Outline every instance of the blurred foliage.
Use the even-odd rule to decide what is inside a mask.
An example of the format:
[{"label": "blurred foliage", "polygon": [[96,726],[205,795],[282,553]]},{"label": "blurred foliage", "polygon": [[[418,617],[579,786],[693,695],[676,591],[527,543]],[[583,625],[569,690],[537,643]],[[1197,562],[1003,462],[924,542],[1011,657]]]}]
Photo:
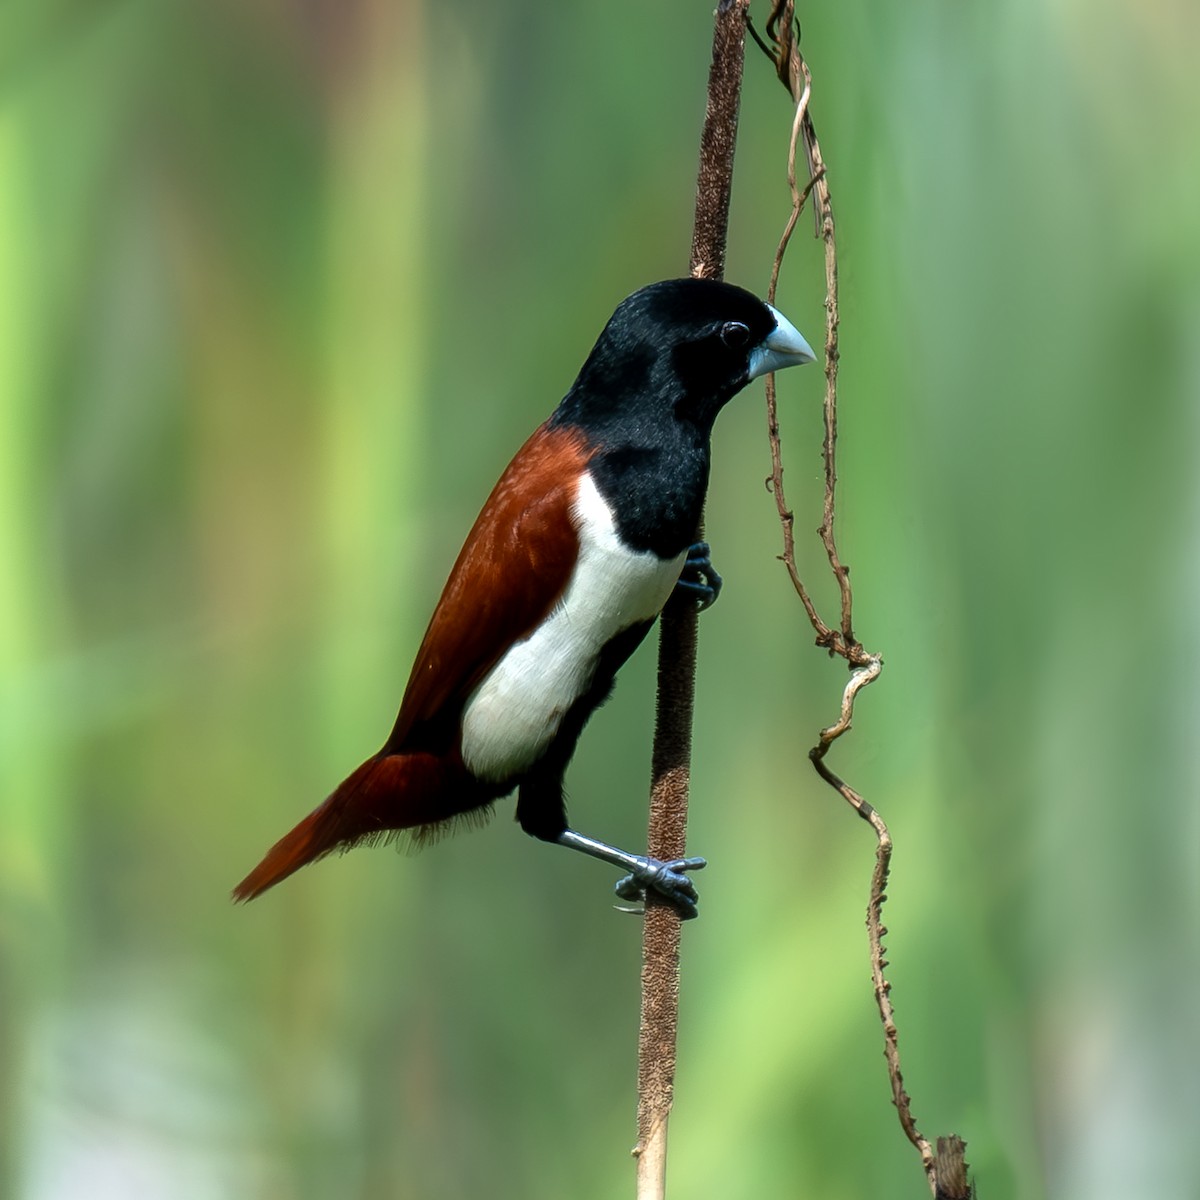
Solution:
[{"label": "blurred foliage", "polygon": [[[464,531],[507,457],[561,395],[614,302],[639,284],[684,270],[712,6],[316,0],[11,0],[0,12],[0,1084],[0,1194],[30,1200],[120,1197],[600,1198],[630,1194],[639,924],[611,913],[602,869],[526,839],[507,817],[414,858],[366,851],[311,869],[244,911],[228,906],[228,887],[387,732],[416,642]],[[1110,1200],[1195,1194],[1197,1085],[1200,510],[1200,204],[1194,4],[852,2],[804,12],[804,42],[839,221],[843,294],[842,547],[855,572],[859,634],[888,661],[836,763],[887,815],[898,843],[887,924],[906,1075],[925,1132],[959,1132],[988,1198]],[[671,1181],[681,1197],[925,1195],[889,1102],[861,929],[872,840],[810,773],[804,751],[835,710],[843,673],[817,652],[779,564],[760,396],[748,394],[720,420],[708,526],[727,591],[703,621],[691,845],[708,856],[701,920],[688,927]],[[587,735],[570,777],[578,825],[632,847],[642,843],[654,655],[645,649]],[[782,168],[792,112],[766,63],[750,48],[728,275],[761,291],[788,203]],[[819,520],[819,371],[784,378],[785,450],[800,532]],[[823,323],[819,246],[796,240],[779,305],[815,339]],[[802,544],[806,573],[828,597],[816,538]]]}]

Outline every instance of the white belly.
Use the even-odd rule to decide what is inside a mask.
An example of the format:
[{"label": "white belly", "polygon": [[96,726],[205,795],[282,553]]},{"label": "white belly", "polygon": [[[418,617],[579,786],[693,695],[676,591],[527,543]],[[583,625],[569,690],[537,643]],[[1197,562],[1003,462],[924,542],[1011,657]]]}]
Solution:
[{"label": "white belly", "polygon": [[657,616],[672,591],[687,555],[664,561],[651,552],[632,552],[619,541],[610,510],[589,475],[583,476],[573,510],[580,543],[578,562],[559,605],[527,639],[514,644],[476,688],[463,709],[462,753],[465,764],[479,779],[501,783],[515,779],[535,763],[551,743],[567,710],[591,684],[600,650],[621,631]]}]

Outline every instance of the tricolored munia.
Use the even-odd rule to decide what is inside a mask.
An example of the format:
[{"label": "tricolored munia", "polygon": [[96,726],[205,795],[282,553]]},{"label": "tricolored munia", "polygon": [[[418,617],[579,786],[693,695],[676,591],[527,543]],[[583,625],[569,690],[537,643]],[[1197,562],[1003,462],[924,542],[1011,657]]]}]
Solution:
[{"label": "tricolored munia", "polygon": [[487,813],[496,800],[517,790],[516,817],[527,834],[585,852],[630,872],[616,887],[627,898],[654,887],[689,917],[696,913],[696,891],[685,872],[703,865],[702,858],[665,862],[623,851],[577,832],[567,825],[562,778],[588,718],[610,693],[616,672],[643,640],[674,588],[685,589],[707,607],[721,586],[704,543],[693,544],[708,484],[711,430],[720,409],[752,379],[779,368],[815,361],[811,348],[786,317],[745,290],[721,282],[679,278],[646,286],[619,304],[562,402],[520,449],[498,481],[465,541],[419,648],[394,727],[383,745],[277,844],[234,890],[235,900],[250,900],[307,864],[330,853],[407,834],[418,844],[435,837],[458,819]]}]

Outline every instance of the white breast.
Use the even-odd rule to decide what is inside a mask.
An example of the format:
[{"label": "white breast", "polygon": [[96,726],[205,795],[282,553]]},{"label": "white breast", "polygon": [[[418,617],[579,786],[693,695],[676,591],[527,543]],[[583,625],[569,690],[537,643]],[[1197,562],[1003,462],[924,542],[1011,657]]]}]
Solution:
[{"label": "white breast", "polygon": [[501,783],[513,780],[535,763],[551,743],[567,710],[592,682],[599,653],[608,641],[625,629],[656,616],[668,598],[684,564],[686,553],[666,562],[651,552],[633,552],[620,543],[609,507],[588,474],[583,475],[572,511],[580,542],[578,562],[559,605],[527,639],[514,644],[478,686],[464,707],[462,752],[465,765],[480,779]]}]

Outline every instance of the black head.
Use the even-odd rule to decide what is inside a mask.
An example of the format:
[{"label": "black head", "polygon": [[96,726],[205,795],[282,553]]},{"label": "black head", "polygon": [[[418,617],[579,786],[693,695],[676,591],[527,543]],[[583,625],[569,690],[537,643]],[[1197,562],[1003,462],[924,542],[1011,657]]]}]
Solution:
[{"label": "black head", "polygon": [[692,424],[707,436],[720,409],[750,380],[769,371],[814,360],[812,349],[785,317],[746,290],[723,282],[687,278],[654,283],[632,294],[617,307],[554,418],[599,430],[607,426],[651,425],[670,418]]}]

